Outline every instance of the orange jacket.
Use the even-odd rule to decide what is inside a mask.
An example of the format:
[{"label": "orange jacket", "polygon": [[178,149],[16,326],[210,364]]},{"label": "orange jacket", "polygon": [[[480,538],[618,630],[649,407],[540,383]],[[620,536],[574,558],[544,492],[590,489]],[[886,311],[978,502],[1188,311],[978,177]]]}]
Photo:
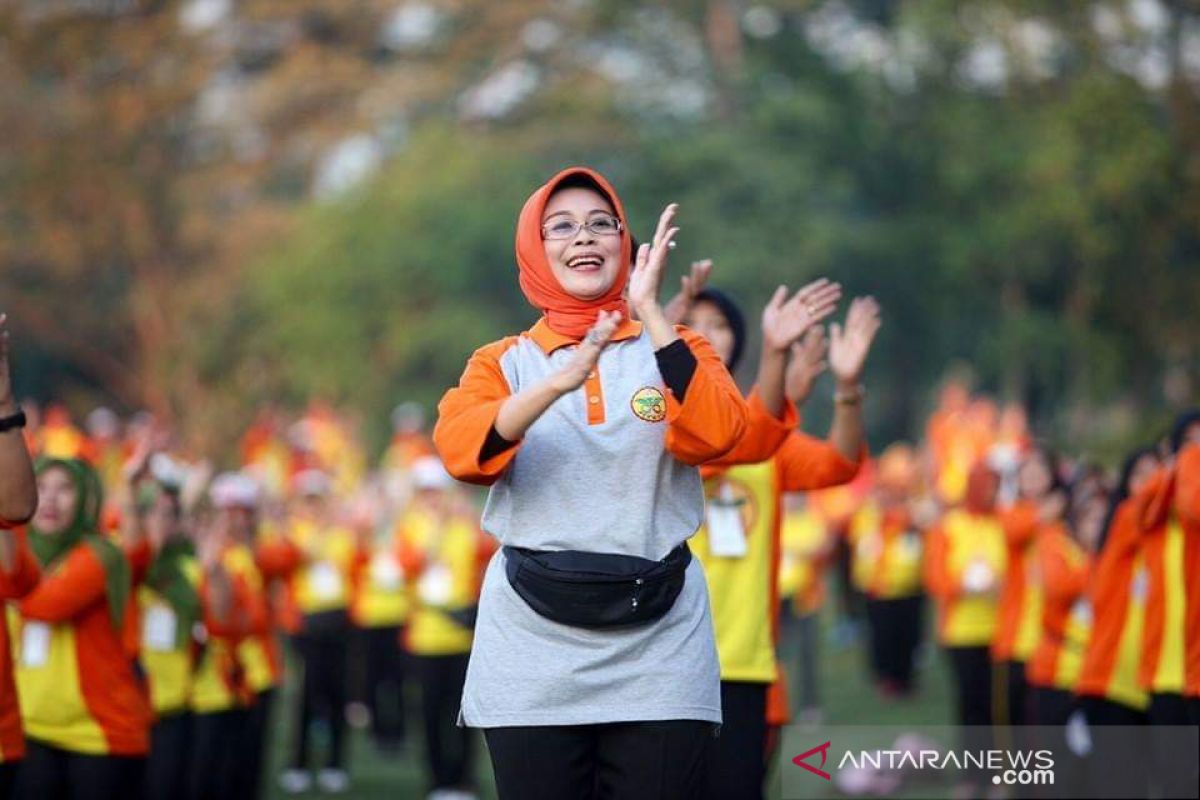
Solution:
[{"label": "orange jacket", "polygon": [[1037,587],[1030,585],[1028,578],[1035,540],[1039,527],[1037,505],[1027,501],[1020,501],[1011,508],[998,514],[1005,534],[1007,563],[999,601],[997,633],[992,645],[991,654],[994,661],[1026,661],[1031,654],[1033,645],[1036,641],[1036,631],[1025,626],[1037,626],[1037,615],[1031,605],[1036,602]]},{"label": "orange jacket", "polygon": [[1139,577],[1140,539],[1135,507],[1131,499],[1126,499],[1116,510],[1104,545],[1099,555],[1086,595],[1092,609],[1093,625],[1076,690],[1077,694],[1105,698],[1137,708],[1145,708],[1147,698],[1137,684],[1136,677],[1144,618],[1145,587],[1136,584],[1144,581],[1144,574]]},{"label": "orange jacket", "polygon": [[1135,498],[1143,535],[1143,550],[1149,577],[1143,655],[1139,677],[1141,682],[1149,691],[1200,696],[1200,582],[1195,579],[1200,573],[1200,444],[1190,444],[1179,450],[1174,467],[1160,470]]},{"label": "orange jacket", "polygon": [[[0,618],[0,764],[18,760],[24,756],[25,745],[16,686],[14,680],[12,656],[7,622]],[[16,544],[14,563],[10,572],[0,571],[0,600],[10,600],[24,598],[36,586],[40,576],[40,567],[28,546],[25,529],[21,528],[13,532]],[[7,527],[0,523],[0,529]]]},{"label": "orange jacket", "polygon": [[1084,595],[1090,571],[1090,558],[1061,525],[1050,525],[1038,538],[1034,556],[1037,560],[1043,599],[1039,640],[1027,667],[1026,678],[1031,685],[1072,690],[1077,679],[1091,617]]},{"label": "orange jacket", "polygon": [[[126,643],[135,637],[136,617],[126,609],[124,631],[115,631],[107,604],[105,568],[91,547],[81,543],[63,557],[19,605],[22,640],[22,661],[17,670],[26,735],[69,751],[100,755],[144,756],[147,752],[152,715],[147,688],[136,674]],[[37,625],[44,645],[35,658],[27,646]],[[129,596],[130,607],[136,601],[132,592]]]}]

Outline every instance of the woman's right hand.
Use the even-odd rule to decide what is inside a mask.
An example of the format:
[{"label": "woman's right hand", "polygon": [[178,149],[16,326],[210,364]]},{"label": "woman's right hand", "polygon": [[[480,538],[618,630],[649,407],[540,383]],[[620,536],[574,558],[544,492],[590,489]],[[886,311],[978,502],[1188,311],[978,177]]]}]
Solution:
[{"label": "woman's right hand", "polygon": [[596,322],[579,344],[573,357],[561,370],[550,378],[551,385],[562,396],[580,387],[595,368],[601,352],[612,336],[620,323],[622,315],[619,311],[601,311]]}]

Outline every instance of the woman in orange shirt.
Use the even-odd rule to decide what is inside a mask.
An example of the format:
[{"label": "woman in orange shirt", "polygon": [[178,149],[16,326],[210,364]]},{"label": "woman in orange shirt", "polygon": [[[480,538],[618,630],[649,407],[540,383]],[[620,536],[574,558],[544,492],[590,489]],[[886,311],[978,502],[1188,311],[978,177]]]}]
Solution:
[{"label": "woman in orange shirt", "polygon": [[677,207],[664,211],[652,242],[634,254],[624,209],[612,185],[591,169],[573,168],[558,174],[531,195],[518,219],[516,252],[521,289],[543,317],[532,329],[476,350],[457,386],[443,397],[433,439],[449,473],[461,480],[492,486],[481,526],[504,544],[485,574],[461,707],[463,724],[485,729],[500,797],[589,797],[600,787],[609,797],[643,797],[649,784],[663,797],[694,797],[700,787],[714,728],[721,718],[718,665],[706,580],[685,545],[701,523],[704,507],[699,465],[731,450],[746,428],[747,406],[718,356],[699,335],[669,323],[657,301]]},{"label": "woman in orange shirt", "polygon": [[1026,665],[1037,642],[1040,617],[1040,594],[1038,586],[1030,580],[1036,535],[1043,518],[1054,507],[1061,507],[1064,500],[1057,456],[1044,447],[1035,445],[1023,458],[1017,473],[1017,502],[1000,513],[1006,546],[1006,567],[1000,591],[997,630],[991,646],[991,657],[994,666],[995,720],[996,724],[1019,725],[1026,723],[1030,704],[1027,688]]},{"label": "woman in orange shirt", "polygon": [[12,633],[19,639],[17,677],[28,749],[16,781],[16,797],[38,800],[49,797],[122,799],[140,794],[152,714],[145,685],[137,675],[126,644],[133,619],[130,566],[121,550],[97,532],[102,501],[99,477],[89,465],[77,460],[47,459],[38,463],[39,508],[32,522],[30,544],[45,573],[40,585],[19,604]]},{"label": "woman in orange shirt", "polygon": [[1103,730],[1107,726],[1135,726],[1147,723],[1148,694],[1138,685],[1137,675],[1145,610],[1147,576],[1140,548],[1140,533],[1131,496],[1138,494],[1160,464],[1154,449],[1145,448],[1136,451],[1125,460],[1112,498],[1095,569],[1086,595],[1091,605],[1094,624],[1085,653],[1076,692],[1091,731],[1095,754],[1092,772],[1093,785],[1117,796],[1145,796],[1148,786],[1144,771],[1127,769],[1127,744]]}]

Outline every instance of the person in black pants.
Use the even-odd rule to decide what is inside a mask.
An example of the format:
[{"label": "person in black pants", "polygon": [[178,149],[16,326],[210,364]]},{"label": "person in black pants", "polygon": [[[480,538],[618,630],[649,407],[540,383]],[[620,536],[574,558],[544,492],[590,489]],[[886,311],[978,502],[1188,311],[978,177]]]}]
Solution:
[{"label": "person in black pants", "polygon": [[313,721],[319,717],[325,720],[329,726],[330,740],[327,769],[342,771],[345,764],[345,737],[346,725],[344,711],[347,698],[347,673],[346,644],[351,629],[348,616],[343,609],[306,615],[304,632],[294,639],[295,647],[303,662],[302,700],[291,765],[295,770],[307,770],[310,753],[310,734]]},{"label": "person in black pants", "polygon": [[366,664],[366,678],[365,699],[371,715],[371,735],[377,747],[384,752],[394,752],[402,747],[406,739],[406,724],[404,699],[405,657],[400,645],[402,628],[395,626],[361,628],[360,633]]},{"label": "person in black pants", "polygon": [[436,787],[453,787],[467,785],[471,782],[473,755],[473,742],[469,729],[457,726],[456,722],[469,658],[468,653],[439,656],[415,656],[414,661],[421,687],[423,726],[432,778]]},{"label": "person in black pants", "polygon": [[30,740],[27,744],[25,757],[19,771],[16,796],[44,800],[107,800],[111,798],[141,798],[143,788],[145,759],[105,755],[89,756],[52,747]]},{"label": "person in black pants", "polygon": [[205,800],[216,797],[237,797],[241,791],[238,784],[242,779],[240,748],[233,746],[242,741],[250,721],[249,711],[244,708],[232,708],[227,710],[205,713],[197,713],[192,716],[192,748],[187,780],[187,792],[185,796],[190,800]]}]

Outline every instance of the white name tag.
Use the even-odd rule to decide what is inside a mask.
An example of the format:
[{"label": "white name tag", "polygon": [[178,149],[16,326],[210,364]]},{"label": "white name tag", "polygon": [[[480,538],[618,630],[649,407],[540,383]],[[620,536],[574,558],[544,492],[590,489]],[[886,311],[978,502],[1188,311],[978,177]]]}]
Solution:
[{"label": "white name tag", "polygon": [[370,569],[371,580],[376,587],[389,591],[393,591],[402,588],[404,583],[403,573],[396,561],[390,554],[380,553],[373,557]]},{"label": "white name tag", "polygon": [[1140,602],[1145,602],[1148,593],[1149,581],[1148,569],[1144,567],[1140,567],[1134,574],[1131,584],[1131,592],[1134,599]]},{"label": "white name tag", "polygon": [[1073,604],[1070,614],[1070,619],[1073,624],[1086,626],[1090,626],[1093,617],[1091,604],[1085,599],[1081,598]]},{"label": "white name tag", "polygon": [[143,645],[148,650],[158,652],[169,652],[174,650],[176,646],[177,630],[177,616],[170,607],[162,605],[155,605],[147,608],[143,616],[142,637]]},{"label": "white name tag", "polygon": [[987,592],[993,588],[995,581],[995,573],[986,562],[976,560],[970,563],[964,571],[962,580],[963,586],[969,593],[977,594]]},{"label": "white name tag", "polygon": [[21,660],[22,665],[29,668],[36,668],[44,666],[48,663],[50,654],[51,629],[48,623],[33,621],[28,621],[23,624],[22,635]]},{"label": "white name tag", "polygon": [[717,496],[708,501],[706,509],[706,520],[709,538],[709,549],[713,556],[733,558],[745,557],[748,551],[747,540],[741,509],[742,501],[734,500],[729,484],[722,484]]},{"label": "white name tag", "polygon": [[453,581],[451,571],[445,564],[435,563],[425,570],[418,585],[418,593],[422,602],[428,605],[438,607],[447,605],[450,601],[452,596]]},{"label": "white name tag", "polygon": [[341,574],[333,564],[327,561],[320,561],[310,567],[309,579],[312,590],[318,599],[334,599],[341,596],[343,589],[343,583]]}]

